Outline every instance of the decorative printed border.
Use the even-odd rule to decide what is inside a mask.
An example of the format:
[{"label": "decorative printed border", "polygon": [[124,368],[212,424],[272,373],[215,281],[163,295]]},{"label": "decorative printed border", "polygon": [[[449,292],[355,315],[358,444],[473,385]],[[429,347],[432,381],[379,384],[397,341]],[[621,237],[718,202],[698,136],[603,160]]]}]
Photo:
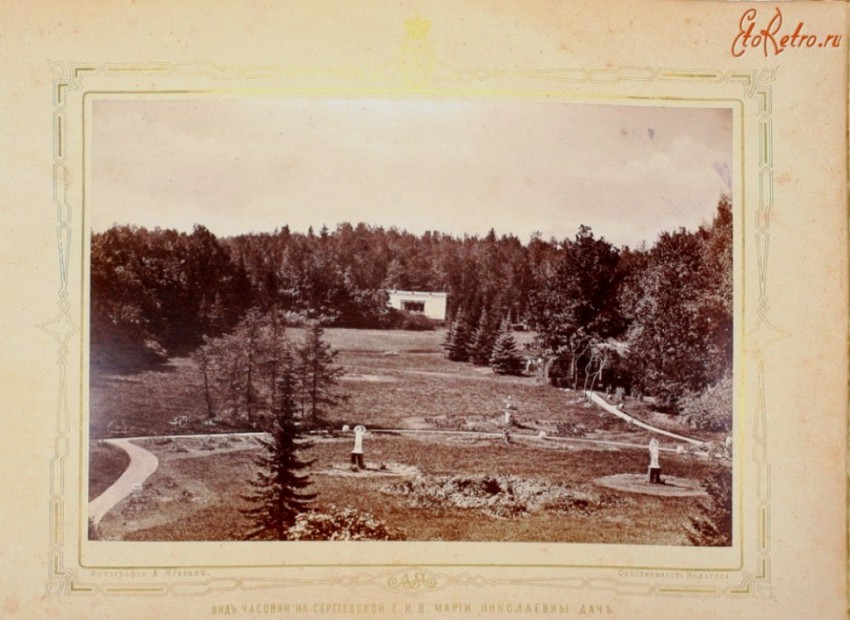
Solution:
[{"label": "decorative printed border", "polygon": [[[44,596],[49,597],[79,593],[191,596],[212,593],[312,586],[370,587],[413,596],[454,586],[485,588],[516,585],[573,590],[603,591],[620,595],[775,598],[771,581],[770,502],[770,467],[767,456],[767,406],[764,377],[766,349],[785,335],[769,321],[768,273],[770,212],[773,206],[773,184],[772,85],[776,70],[718,71],[699,69],[665,69],[625,66],[609,69],[510,70],[455,70],[437,65],[426,31],[414,24],[401,48],[399,67],[386,67],[375,72],[310,70],[296,71],[278,67],[229,67],[206,63],[151,63],[98,65],[49,61],[53,78],[53,192],[57,218],[57,242],[59,275],[58,314],[38,327],[55,338],[58,350],[59,392],[54,450],[50,463],[48,579]],[[287,83],[304,79],[323,81],[325,77],[352,82],[353,90],[387,94],[388,88],[373,86],[377,79],[394,78],[400,89],[389,94],[424,95],[452,92],[438,85],[479,83],[494,78],[509,78],[558,85],[607,85],[630,82],[712,85],[739,84],[743,98],[754,100],[758,111],[758,204],[752,216],[759,291],[755,328],[746,332],[755,349],[757,395],[752,440],[756,480],[755,499],[758,526],[755,543],[756,571],[743,571],[740,584],[699,587],[622,581],[610,578],[493,578],[464,572],[453,574],[411,566],[374,574],[363,572],[320,579],[273,579],[216,577],[188,583],[83,583],[76,568],[65,566],[65,480],[71,433],[68,376],[71,337],[83,331],[75,321],[69,297],[69,270],[82,268],[71,264],[72,224],[81,220],[68,196],[70,171],[68,159],[69,99],[84,96],[84,82],[89,76],[156,75],[226,81],[274,80],[280,84],[270,92],[286,91]],[[316,92],[349,92],[343,86]]]},{"label": "decorative printed border", "polygon": [[53,82],[53,151],[54,155],[53,174],[53,199],[57,214],[57,235],[59,278],[58,303],[58,314],[52,319],[38,326],[55,338],[58,349],[57,365],[59,370],[58,399],[54,453],[50,462],[49,545],[49,579],[45,595],[52,595],[69,592],[76,581],[76,571],[64,569],[64,534],[65,508],[64,504],[66,459],[69,453],[70,412],[67,373],[70,350],[70,338],[81,329],[74,321],[69,296],[69,274],[72,237],[73,210],[68,198],[69,177],[70,173],[67,161],[67,121],[65,111],[69,83],[67,69],[61,63],[51,63],[51,70],[55,78]]}]

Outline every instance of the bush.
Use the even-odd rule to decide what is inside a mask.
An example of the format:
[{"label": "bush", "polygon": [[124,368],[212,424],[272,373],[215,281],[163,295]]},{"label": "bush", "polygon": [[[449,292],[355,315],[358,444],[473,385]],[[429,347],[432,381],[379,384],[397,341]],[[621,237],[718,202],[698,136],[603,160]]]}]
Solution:
[{"label": "bush", "polygon": [[482,474],[470,476],[441,476],[407,481],[386,487],[384,492],[408,496],[412,505],[428,508],[442,508],[449,506],[480,511],[487,516],[499,519],[515,517],[544,510],[588,514],[604,506],[621,504],[626,501],[618,495],[601,492],[591,487],[571,487],[542,480],[527,479],[517,476],[491,475]]},{"label": "bush", "polygon": [[689,393],[679,401],[680,414],[685,422],[694,429],[723,432],[728,432],[732,429],[733,387],[731,373],[727,373],[720,381],[700,393]]},{"label": "bush", "polygon": [[390,308],[385,324],[392,329],[415,331],[434,331],[437,322],[421,314]]},{"label": "bush", "polygon": [[351,508],[339,509],[330,505],[330,513],[313,511],[300,514],[296,517],[295,524],[289,528],[287,540],[315,541],[350,540],[400,540],[400,535],[389,530],[383,521],[370,514]]},{"label": "bush", "polygon": [[587,433],[587,428],[582,424],[567,422],[563,422],[561,423],[557,423],[557,435],[561,437],[584,437]]}]

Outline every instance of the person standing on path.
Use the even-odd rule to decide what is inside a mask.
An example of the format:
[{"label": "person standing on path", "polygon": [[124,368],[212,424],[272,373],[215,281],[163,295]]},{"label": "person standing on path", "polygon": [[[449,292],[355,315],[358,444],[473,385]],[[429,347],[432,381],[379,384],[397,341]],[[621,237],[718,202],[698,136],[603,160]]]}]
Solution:
[{"label": "person standing on path", "polygon": [[659,462],[659,442],[653,437],[649,443],[650,460],[649,469],[649,483],[662,484],[661,475],[661,468]]},{"label": "person standing on path", "polygon": [[366,432],[365,426],[359,425],[354,428],[355,437],[354,446],[351,455],[351,459],[352,469],[360,470],[365,468],[364,460],[363,437]]}]

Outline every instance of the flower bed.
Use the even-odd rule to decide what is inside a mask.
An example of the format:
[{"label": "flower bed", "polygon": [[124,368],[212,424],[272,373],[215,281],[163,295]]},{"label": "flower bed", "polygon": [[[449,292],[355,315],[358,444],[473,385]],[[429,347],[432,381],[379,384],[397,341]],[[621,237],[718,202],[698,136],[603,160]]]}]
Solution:
[{"label": "flower bed", "polygon": [[463,476],[456,475],[419,478],[397,483],[384,488],[385,493],[396,494],[409,497],[411,505],[417,507],[453,507],[478,511],[493,518],[511,518],[545,510],[588,514],[600,508],[628,503],[627,499],[617,494],[582,486],[571,487],[542,480],[528,479],[517,476],[503,476],[485,475]]}]

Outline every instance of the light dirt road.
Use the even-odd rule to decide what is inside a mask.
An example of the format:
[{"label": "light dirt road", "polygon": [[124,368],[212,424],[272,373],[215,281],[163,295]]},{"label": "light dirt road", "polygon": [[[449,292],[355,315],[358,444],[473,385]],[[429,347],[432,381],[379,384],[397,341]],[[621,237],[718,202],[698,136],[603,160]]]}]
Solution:
[{"label": "light dirt road", "polygon": [[655,433],[664,435],[678,440],[687,442],[693,445],[701,445],[705,443],[703,440],[695,439],[664,430],[645,423],[625,413],[615,406],[607,403],[598,393],[591,391],[585,393],[592,401],[606,411],[636,426]]},{"label": "light dirt road", "polygon": [[132,493],[136,485],[140,485],[158,469],[158,459],[154,454],[132,443],[130,439],[110,439],[106,442],[126,451],[130,458],[130,462],[127,468],[117,481],[96,498],[89,503],[89,518],[96,524],[100,522],[104,515],[123,499]]}]

